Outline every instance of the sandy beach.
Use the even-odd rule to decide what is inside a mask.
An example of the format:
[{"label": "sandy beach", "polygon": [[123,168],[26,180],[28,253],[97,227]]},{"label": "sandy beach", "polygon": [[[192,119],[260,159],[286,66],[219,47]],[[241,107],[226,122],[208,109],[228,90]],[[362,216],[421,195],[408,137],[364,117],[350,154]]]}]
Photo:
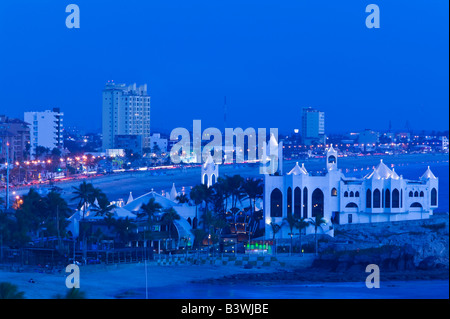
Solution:
[{"label": "sandy beach", "polygon": [[[144,289],[146,285],[145,278],[145,266],[143,262],[138,264],[106,265],[85,266],[80,268],[80,290],[85,291],[87,299],[112,299],[121,293]],[[239,274],[246,274],[272,272],[276,269],[272,267],[246,269],[242,267],[205,265],[190,265],[160,266],[149,261],[147,268],[149,292],[159,287],[180,284],[198,280],[213,279]],[[50,274],[31,272],[19,272],[0,271],[0,282],[9,282],[18,286],[19,291],[25,292],[25,299],[53,299],[57,294],[63,295],[68,291],[65,285],[66,273]],[[32,278],[34,283],[28,282]]]}]

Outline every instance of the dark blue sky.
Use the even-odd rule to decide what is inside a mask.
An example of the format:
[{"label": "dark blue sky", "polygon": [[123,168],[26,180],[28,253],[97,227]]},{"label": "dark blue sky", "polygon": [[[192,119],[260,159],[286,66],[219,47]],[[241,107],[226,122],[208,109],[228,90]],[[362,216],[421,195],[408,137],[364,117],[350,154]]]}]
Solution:
[{"label": "dark blue sky", "polygon": [[[0,1],[0,113],[22,118],[24,111],[60,107],[65,114],[65,124],[90,129],[101,129],[101,92],[106,81],[111,80],[120,83],[147,83],[152,100],[151,127],[170,129],[178,126],[191,127],[193,119],[201,119],[204,127],[223,127],[223,99],[227,96],[229,127],[278,127],[282,133],[301,126],[300,107],[311,106],[326,112],[326,131],[330,133],[368,128],[387,129],[390,119],[394,129],[404,129],[407,119],[413,129],[448,130],[449,78],[448,1],[404,1],[390,0],[350,1],[180,0],[132,0],[120,1],[92,0]],[[365,25],[365,6],[371,3],[379,4],[381,14],[381,29],[367,29]],[[67,29],[65,7],[71,3],[79,4],[81,14],[81,29]]]}]

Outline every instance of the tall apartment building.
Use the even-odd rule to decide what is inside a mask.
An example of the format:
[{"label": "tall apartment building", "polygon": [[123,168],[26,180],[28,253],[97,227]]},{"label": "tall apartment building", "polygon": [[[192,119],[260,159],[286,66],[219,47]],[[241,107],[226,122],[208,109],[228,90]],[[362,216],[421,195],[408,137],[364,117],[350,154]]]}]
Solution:
[{"label": "tall apartment building", "polygon": [[53,110],[47,110],[40,112],[24,112],[24,121],[30,124],[31,155],[34,159],[37,146],[42,146],[52,150],[55,148],[63,149],[63,113],[61,113],[59,108],[53,108]]},{"label": "tall apartment building", "polygon": [[151,147],[150,138],[150,97],[147,93],[147,85],[145,84],[138,87],[135,84],[128,86],[124,84],[116,84],[112,82],[108,82],[103,91],[102,123],[103,141],[102,146],[103,150],[116,148],[115,141],[117,135],[121,135],[123,140],[125,135],[136,135],[141,136],[143,149]]},{"label": "tall apartment building", "polygon": [[9,118],[4,115],[0,115],[0,161],[6,160],[6,149],[9,142],[8,155],[10,163],[11,162],[19,161],[20,162],[28,159],[29,155],[30,133],[29,124],[19,119],[13,119]]},{"label": "tall apartment building", "polygon": [[314,143],[320,144],[325,143],[325,113],[309,107],[302,109],[302,140],[303,144],[310,145]]}]

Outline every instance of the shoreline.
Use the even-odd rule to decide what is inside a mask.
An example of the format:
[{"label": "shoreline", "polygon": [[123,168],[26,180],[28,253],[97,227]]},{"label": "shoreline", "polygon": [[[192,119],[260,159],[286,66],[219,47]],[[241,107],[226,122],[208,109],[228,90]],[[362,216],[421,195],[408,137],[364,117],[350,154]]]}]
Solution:
[{"label": "shoreline", "polygon": [[[319,269],[305,268],[288,271],[284,270],[279,271],[269,274],[248,274],[225,276],[221,278],[214,278],[197,281],[191,281],[191,283],[200,284],[229,285],[234,285],[245,281],[246,284],[259,285],[308,284],[340,283],[365,282],[368,273],[362,272],[342,272],[322,271]],[[416,282],[434,280],[449,280],[449,269],[422,270],[396,271],[380,272],[380,281],[412,281]]]},{"label": "shoreline", "polygon": [[[257,286],[321,285],[341,283],[364,283],[368,274],[364,272],[333,272],[310,268],[266,267],[247,269],[237,266],[194,265],[160,266],[152,264],[147,266],[148,281],[147,285],[151,294],[157,294],[158,289],[174,287],[180,287],[184,285],[198,285],[207,287],[216,286],[238,286],[242,284],[249,286]],[[142,291],[145,291],[145,267],[143,263],[116,265],[85,266],[80,268],[80,290],[86,292],[86,299],[121,299],[142,296]],[[19,273],[0,270],[0,282],[10,282],[18,286],[19,291],[24,291],[26,299],[53,299],[57,294],[64,295],[67,291],[65,284],[66,275],[64,272],[57,274],[50,274],[31,272],[23,272]],[[448,281],[449,277],[448,269],[420,270],[389,272],[380,272],[380,282],[407,282]],[[36,283],[27,282],[32,278]]]}]

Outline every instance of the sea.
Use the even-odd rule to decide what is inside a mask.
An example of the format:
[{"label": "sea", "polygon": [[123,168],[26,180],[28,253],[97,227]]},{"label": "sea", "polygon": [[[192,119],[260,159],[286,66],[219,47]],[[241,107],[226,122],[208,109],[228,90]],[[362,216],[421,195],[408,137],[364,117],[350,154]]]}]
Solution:
[{"label": "sea", "polygon": [[[364,282],[349,282],[343,283],[339,282],[308,284],[291,284],[269,285],[239,284],[235,285],[227,284],[218,285],[208,284],[192,284],[174,285],[148,289],[148,298],[151,299],[449,299],[449,280],[428,280],[426,281],[394,281],[386,282],[380,281],[380,288],[367,288]],[[135,299],[146,299],[145,289],[142,289],[129,297]]]}]

